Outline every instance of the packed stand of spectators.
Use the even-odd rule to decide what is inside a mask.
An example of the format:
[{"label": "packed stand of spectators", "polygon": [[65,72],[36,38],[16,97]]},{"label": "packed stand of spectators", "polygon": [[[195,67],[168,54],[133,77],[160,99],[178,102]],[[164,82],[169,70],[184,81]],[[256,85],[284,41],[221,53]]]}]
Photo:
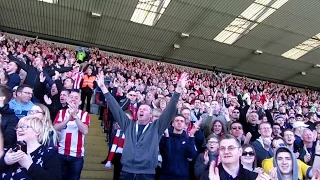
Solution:
[{"label": "packed stand of spectators", "polygon": [[102,162],[108,168],[113,167],[114,179],[165,179],[180,180],[208,179],[212,180],[225,179],[257,179],[261,180],[304,179],[319,178],[320,158],[320,97],[317,91],[295,88],[264,81],[260,81],[218,72],[205,72],[173,65],[137,59],[125,59],[120,56],[110,56],[94,48],[79,48],[74,50],[34,40],[13,39],[1,34],[0,69],[0,111],[1,115],[0,172],[2,179],[41,179],[45,177],[49,179],[80,179],[83,163],[85,135],[89,132],[92,95],[96,93],[94,99],[100,108],[100,118],[106,129],[109,151],[107,157]]}]

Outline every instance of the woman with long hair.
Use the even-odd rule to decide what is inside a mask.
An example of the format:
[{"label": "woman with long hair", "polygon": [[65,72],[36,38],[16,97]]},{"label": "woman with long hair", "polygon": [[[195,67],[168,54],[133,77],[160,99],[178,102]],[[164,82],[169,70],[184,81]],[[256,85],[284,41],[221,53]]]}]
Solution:
[{"label": "woman with long hair", "polygon": [[221,121],[219,120],[215,120],[212,125],[211,129],[212,133],[217,135],[221,137],[222,136],[225,134],[225,130],[223,125]]},{"label": "woman with long hair", "polygon": [[60,161],[58,154],[54,148],[41,144],[45,140],[46,142],[50,141],[49,132],[46,132],[50,129],[44,127],[47,125],[39,118],[35,116],[26,116],[21,119],[17,125],[16,129],[17,139],[17,145],[14,149],[10,148],[5,154],[4,157],[0,159],[0,171],[2,174],[1,180],[21,179],[36,180],[41,180],[44,178],[48,180],[58,180],[62,179],[62,175]]},{"label": "woman with long hair", "polygon": [[[58,139],[58,135],[57,131],[53,128],[53,126],[51,118],[49,109],[44,105],[39,103],[35,103],[33,107],[30,109],[29,114],[30,115],[35,116],[42,120],[42,121],[44,124],[43,128],[45,128],[44,132],[48,133],[48,137],[51,137],[48,139],[43,139],[41,143],[44,145],[50,146],[52,147],[56,146]],[[47,135],[43,136],[46,137],[47,137]]]},{"label": "woman with long hair", "polygon": [[252,145],[248,144],[244,144],[242,147],[243,150],[242,155],[240,160],[242,165],[244,169],[246,169],[250,171],[257,172],[255,173],[263,172],[263,169],[259,167],[257,167],[256,153],[255,150]]}]

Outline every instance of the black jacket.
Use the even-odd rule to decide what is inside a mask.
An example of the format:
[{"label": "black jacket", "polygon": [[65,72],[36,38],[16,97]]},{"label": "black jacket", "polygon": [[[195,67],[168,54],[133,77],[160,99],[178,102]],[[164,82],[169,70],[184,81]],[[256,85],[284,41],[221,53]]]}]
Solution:
[{"label": "black jacket", "polygon": [[189,172],[189,159],[195,159],[198,153],[195,148],[195,137],[188,137],[185,131],[181,134],[177,134],[173,133],[173,129],[169,129],[169,137],[162,137],[159,145],[160,153],[163,159],[162,166],[162,171],[160,179],[178,179],[184,177],[188,180]]},{"label": "black jacket", "polygon": [[15,114],[13,110],[9,108],[9,106],[8,104],[0,108],[0,114],[2,115],[1,130],[3,135],[4,141],[4,148],[10,148],[14,146],[16,142],[16,133],[15,128],[19,120],[19,119]]},{"label": "black jacket", "polygon": [[[255,180],[257,178],[258,174],[254,172],[252,172],[243,168],[243,167],[240,163],[240,167],[239,172],[237,178],[237,180]],[[222,165],[222,164],[221,162],[218,166],[220,178],[220,180],[226,180],[231,179],[228,177],[229,175],[224,169]]]}]

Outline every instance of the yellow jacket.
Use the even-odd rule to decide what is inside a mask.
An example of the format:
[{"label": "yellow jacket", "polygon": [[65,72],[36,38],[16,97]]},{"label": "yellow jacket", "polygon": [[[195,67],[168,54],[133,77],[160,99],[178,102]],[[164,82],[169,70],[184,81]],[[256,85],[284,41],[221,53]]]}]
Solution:
[{"label": "yellow jacket", "polygon": [[[311,166],[308,165],[301,161],[302,160],[297,159],[297,163],[299,168],[298,178],[301,180],[305,178],[302,177],[308,178],[312,178],[313,177],[309,177],[309,174],[312,169]],[[262,167],[267,174],[269,174],[270,170],[274,167],[273,164],[273,158],[268,158],[270,159],[266,159],[262,161]]]}]

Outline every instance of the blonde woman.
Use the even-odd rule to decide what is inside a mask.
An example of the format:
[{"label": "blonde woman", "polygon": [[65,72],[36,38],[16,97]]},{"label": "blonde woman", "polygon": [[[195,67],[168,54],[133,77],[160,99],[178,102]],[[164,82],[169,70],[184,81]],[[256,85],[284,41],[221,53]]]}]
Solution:
[{"label": "blonde woman", "polygon": [[53,147],[49,147],[42,144],[43,140],[49,141],[50,139],[49,135],[48,128],[45,128],[46,124],[39,118],[35,116],[28,116],[21,118],[16,128],[17,140],[19,142],[24,142],[25,146],[20,145],[13,149],[10,148],[0,160],[0,165],[1,179],[4,180],[18,179],[39,180],[43,180],[44,177],[47,180],[58,180],[62,179],[61,167],[59,157],[56,151]]},{"label": "blonde woman", "polygon": [[[39,103],[35,103],[33,107],[30,109],[29,114],[30,115],[35,116],[42,120],[42,122],[45,124],[44,129],[45,127],[45,132],[48,133],[48,134],[49,139],[44,139],[42,140],[42,144],[45,145],[52,147],[56,146],[57,145],[58,135],[57,131],[53,128],[52,121],[50,116],[50,112],[48,108],[44,105]],[[46,138],[47,136],[47,135],[45,136]]]}]

